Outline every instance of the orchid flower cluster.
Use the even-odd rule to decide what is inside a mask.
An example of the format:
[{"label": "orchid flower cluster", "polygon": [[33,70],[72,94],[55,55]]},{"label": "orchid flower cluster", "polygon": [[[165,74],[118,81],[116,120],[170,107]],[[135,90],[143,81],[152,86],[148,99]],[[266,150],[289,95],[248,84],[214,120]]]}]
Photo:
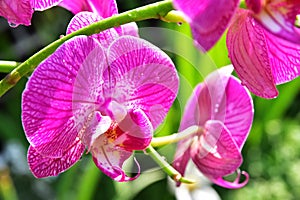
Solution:
[{"label": "orchid flower cluster", "polygon": [[[144,10],[140,9],[128,14],[118,14],[116,0],[34,0],[24,0],[20,1],[4,0],[0,2],[0,15],[6,18],[12,27],[20,24],[29,25],[34,11],[40,11],[59,5],[71,11],[75,15],[68,25],[65,36],[48,48],[21,64],[0,82],[0,90],[2,94],[20,79],[24,73],[36,67],[28,81],[22,97],[22,120],[25,134],[30,144],[28,152],[28,164],[33,175],[38,178],[56,176],[73,166],[85,153],[91,153],[95,165],[105,174],[114,180],[119,182],[130,181],[138,178],[140,171],[134,176],[127,175],[122,167],[135,151],[141,150],[148,154],[174,179],[178,187],[182,183],[189,183],[193,181],[184,177],[187,166],[190,163],[213,183],[226,188],[240,188],[246,185],[249,179],[248,173],[239,170],[243,160],[241,151],[251,129],[254,111],[253,103],[249,90],[255,95],[265,98],[274,98],[278,96],[276,85],[292,80],[300,75],[300,30],[296,24],[296,19],[300,12],[300,2],[296,0],[245,0],[246,8],[240,8],[240,1],[236,0],[183,0],[163,1],[147,7],[149,16],[138,17]],[[227,29],[227,47],[232,64],[214,71],[195,87],[185,107],[178,133],[162,137],[153,137],[154,132],[163,121],[177,96],[179,85],[179,77],[175,66],[167,54],[149,42],[139,37],[138,28],[134,21],[143,20],[149,18],[159,18],[165,21],[185,22],[189,23],[196,46],[202,51],[210,50]],[[172,167],[152,147],[178,142]],[[228,181],[225,177],[236,172],[238,177],[232,182]],[[122,20],[111,23],[111,19],[119,16]],[[241,80],[231,75],[234,69]],[[135,160],[139,170],[139,162]]]}]

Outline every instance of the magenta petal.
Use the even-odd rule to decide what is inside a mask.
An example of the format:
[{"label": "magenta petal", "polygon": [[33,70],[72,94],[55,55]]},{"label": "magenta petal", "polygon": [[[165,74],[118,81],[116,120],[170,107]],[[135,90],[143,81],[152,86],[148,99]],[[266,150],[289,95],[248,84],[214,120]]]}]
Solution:
[{"label": "magenta petal", "polygon": [[278,1],[268,1],[264,3],[264,7],[261,12],[253,16],[262,24],[262,25],[272,33],[277,36],[294,43],[300,44],[300,28],[295,26],[296,16],[300,14],[300,0],[280,0]]},{"label": "magenta petal", "polygon": [[130,22],[132,23],[125,24],[121,26],[123,31],[123,35],[129,35],[137,37],[139,37],[138,28],[137,24],[134,22]]},{"label": "magenta petal", "polygon": [[241,85],[240,81],[230,75],[231,73],[230,66],[222,68],[209,75],[205,80],[205,82],[196,86],[194,91],[187,104],[180,126],[180,131],[196,124],[202,126],[208,120],[215,120],[222,121],[231,134],[239,148],[241,149],[249,133],[252,124],[253,116],[253,104],[251,96],[245,87]]},{"label": "magenta petal", "polygon": [[94,13],[102,18],[105,18],[110,17],[113,15],[118,14],[118,11],[116,2],[113,0],[63,0],[59,5],[69,10],[73,13],[76,14],[82,11],[89,11]]},{"label": "magenta petal", "polygon": [[118,14],[118,12],[117,5],[115,0],[88,0],[88,3],[92,9],[92,11],[97,13],[100,16],[104,18],[107,18],[112,16],[113,15]]},{"label": "magenta petal", "polygon": [[112,120],[107,116],[102,116],[100,112],[96,111],[98,112],[92,113],[88,116],[89,120],[84,132],[79,135],[81,136],[79,136],[82,142],[88,149],[89,152],[91,148],[91,147],[97,138],[109,130],[110,126],[111,128]]},{"label": "magenta petal", "polygon": [[189,138],[179,142],[177,145],[177,147],[174,160],[172,166],[182,175],[184,175],[188,162],[189,161],[191,157],[190,156],[190,146],[192,142],[192,138]]},{"label": "magenta petal", "polygon": [[[96,41],[93,41],[97,44],[92,51],[89,52],[80,66],[77,72],[76,78],[73,84],[72,101],[72,105],[73,115],[76,121],[79,126],[77,131],[84,132],[86,130],[79,130],[83,127],[85,129],[92,125],[89,124],[97,124],[96,120],[92,120],[95,118],[94,114],[99,108],[100,101],[102,104],[104,100],[103,93],[103,83],[107,80],[103,80],[103,72],[107,67],[105,51]],[[88,145],[87,142],[83,144]]]},{"label": "magenta petal", "polygon": [[247,7],[247,8],[251,9],[254,13],[259,13],[263,7],[263,0],[245,0]]},{"label": "magenta petal", "polygon": [[241,85],[240,81],[233,77],[231,77],[228,82],[226,89],[226,105],[225,110],[226,108],[225,122],[224,124],[231,134],[240,151],[249,134],[253,119],[254,108],[251,96],[248,91],[245,87]]},{"label": "magenta petal", "polygon": [[105,73],[111,78],[111,83],[116,89],[112,92],[112,96],[119,102],[123,102],[128,109],[139,109],[143,110],[150,120],[154,128],[155,129],[163,120],[176,97],[179,81],[174,65],[169,57],[162,51],[148,42],[139,38],[131,36],[122,36],[116,40],[110,46],[108,54],[108,62],[111,69]]},{"label": "magenta petal", "polygon": [[54,6],[58,5],[62,0],[35,0],[33,1],[34,3],[34,9],[38,11],[42,11],[51,7]]},{"label": "magenta petal", "polygon": [[7,19],[7,20],[12,26],[16,26],[20,24],[29,25],[31,24],[31,18],[34,11],[32,5],[32,1],[30,0],[13,1],[9,0],[1,0],[0,3],[0,16],[2,16]]},{"label": "magenta petal", "polygon": [[193,125],[197,125],[204,126],[205,122],[212,119],[217,120],[224,122],[226,115],[225,111],[225,107],[226,97],[225,99],[226,91],[226,87],[230,78],[231,74],[233,70],[232,66],[228,66],[219,69],[215,71],[208,76],[203,83],[197,85],[194,90],[186,105],[184,114],[183,115],[180,127],[180,130],[183,130]]},{"label": "magenta petal", "polygon": [[40,178],[51,176],[55,176],[63,172],[69,168],[73,165],[79,160],[82,155],[84,151],[84,145],[82,145],[79,139],[76,139],[72,145],[67,149],[66,149],[61,157],[55,158],[51,158],[43,156],[36,151],[32,146],[29,147],[28,152],[28,162],[30,169],[35,177]]},{"label": "magenta petal", "polygon": [[[66,33],[69,34],[79,29],[87,26],[95,22],[102,20],[103,18],[96,14],[97,13],[87,12],[81,12],[79,13],[73,17],[68,26]],[[103,31],[98,34],[94,34],[91,36],[89,37],[92,37],[98,40],[103,47],[107,48],[119,35],[116,29],[113,28]]]},{"label": "magenta petal", "polygon": [[194,89],[191,95],[186,104],[184,112],[181,121],[179,130],[181,131],[191,126],[196,125],[203,125],[206,121],[210,119],[211,113],[211,100],[210,95],[202,95],[203,91],[204,90],[208,91],[207,89],[203,89],[205,88],[205,84],[203,83],[199,83]]},{"label": "magenta petal", "polygon": [[98,46],[98,43],[92,39],[85,36],[79,36],[68,41],[61,46],[49,57],[42,63],[38,67],[34,72],[28,82],[22,98],[22,120],[25,133],[27,138],[32,146],[42,155],[52,157],[62,157],[65,150],[72,144],[81,128],[78,120],[74,119],[72,107],[73,85],[75,81],[77,73],[80,67],[89,53]]},{"label": "magenta petal", "polygon": [[300,43],[296,44],[292,42],[285,40],[275,36],[267,31],[264,31],[269,53],[269,58],[273,76],[276,84],[279,84],[287,82],[292,80],[296,78],[300,75]]},{"label": "magenta petal", "polygon": [[128,177],[125,173],[122,168],[124,162],[131,156],[132,152],[124,150],[119,147],[117,147],[110,143],[104,144],[106,145],[100,145],[105,143],[106,138],[104,135],[99,137],[98,141],[96,141],[96,144],[92,146],[91,152],[93,156],[93,159],[97,167],[104,173],[108,176],[116,181],[120,182],[124,182],[133,180],[137,178],[139,174],[139,171],[137,176],[133,177]]},{"label": "magenta petal", "polygon": [[140,109],[135,109],[137,110],[130,111],[126,117],[120,122],[118,123],[118,127],[117,132],[122,133],[114,142],[115,145],[118,145],[129,151],[138,150],[144,150],[150,143],[152,138],[153,130],[151,122],[149,120],[144,112]]},{"label": "magenta petal", "polygon": [[194,141],[191,147],[191,155],[192,159],[201,172],[209,178],[213,180],[230,174],[234,172],[241,165],[242,161],[242,157],[239,149],[232,137],[230,133],[221,122],[211,120],[206,123],[204,132],[197,141]]},{"label": "magenta petal", "polygon": [[[118,10],[116,1],[114,0],[89,0],[87,1],[91,9],[92,10],[88,10],[91,11],[97,14],[98,15],[103,18],[107,18],[113,16],[113,15],[118,14]],[[117,34],[122,35],[122,28],[120,27],[115,27],[114,29],[119,33]]]},{"label": "magenta petal", "polygon": [[70,11],[74,14],[76,14],[82,11],[92,11],[91,7],[90,6],[86,0],[64,0],[58,5],[65,8]]},{"label": "magenta petal", "polygon": [[276,88],[274,79],[272,75],[268,52],[267,43],[264,33],[264,29],[252,18],[249,12],[240,9],[239,15],[236,16],[234,21],[229,30],[227,36],[227,44],[229,56],[236,71],[242,81],[242,83],[248,87],[250,91],[259,96],[266,98],[273,98],[277,96],[278,92]]},{"label": "magenta petal", "polygon": [[185,14],[189,23],[190,23],[194,39],[195,39],[198,47],[205,50],[209,50],[217,41],[220,38],[227,27],[231,18],[239,4],[239,0],[221,0],[217,1],[213,0],[205,0],[201,1],[197,0],[174,0],[174,6]]},{"label": "magenta petal", "polygon": [[[225,180],[221,177],[211,180],[216,184],[225,188],[234,189],[238,189],[243,187],[247,184],[249,180],[249,176],[248,173],[243,171],[241,173],[238,169],[238,174],[236,179],[232,182],[227,181]],[[240,182],[240,178],[241,174],[245,176],[245,180],[242,182]]]}]

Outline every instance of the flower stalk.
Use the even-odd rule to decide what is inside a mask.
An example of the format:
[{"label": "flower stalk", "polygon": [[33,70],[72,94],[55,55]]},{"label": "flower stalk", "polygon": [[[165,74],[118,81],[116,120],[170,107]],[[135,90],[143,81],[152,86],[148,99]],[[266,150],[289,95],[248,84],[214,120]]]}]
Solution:
[{"label": "flower stalk", "polygon": [[119,14],[113,16],[102,20],[80,29],[57,40],[53,42],[32,56],[22,63],[12,71],[3,79],[0,82],[0,97],[2,96],[20,80],[24,76],[29,72],[34,70],[40,63],[50,55],[62,44],[68,40],[76,36],[81,35],[91,35],[113,27],[116,27],[127,23],[145,20],[148,19],[161,19],[169,13],[173,8],[172,1],[170,0],[163,1],[151,4],[141,7]]},{"label": "flower stalk", "polygon": [[148,155],[161,167],[163,171],[167,173],[174,181],[183,183],[192,184],[196,182],[194,180],[183,177],[179,172],[175,169],[162,157],[160,155],[151,145],[145,150]]},{"label": "flower stalk", "polygon": [[14,69],[19,65],[21,64],[15,61],[4,61],[0,60],[0,72],[3,73],[8,73],[12,71]]},{"label": "flower stalk", "polygon": [[196,134],[203,131],[203,128],[199,126],[195,125],[187,128],[180,132],[165,136],[161,137],[157,137],[152,139],[151,144],[153,147],[157,147],[173,143],[175,143],[189,137],[194,134]]}]

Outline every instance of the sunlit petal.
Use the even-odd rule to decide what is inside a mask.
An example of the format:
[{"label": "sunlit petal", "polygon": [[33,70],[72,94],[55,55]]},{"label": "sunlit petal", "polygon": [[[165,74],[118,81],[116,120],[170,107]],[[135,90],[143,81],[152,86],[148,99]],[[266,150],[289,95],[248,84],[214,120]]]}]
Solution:
[{"label": "sunlit petal", "polygon": [[112,84],[116,88],[113,92],[113,97],[121,103],[122,102],[130,109],[139,109],[143,110],[150,120],[153,125],[154,129],[161,123],[172,104],[176,96],[178,88],[178,77],[174,65],[168,56],[162,51],[148,42],[139,38],[131,36],[122,36],[116,40],[109,48],[108,60],[110,68],[106,76],[110,76]]},{"label": "sunlit petal", "polygon": [[29,25],[31,24],[31,18],[34,11],[32,5],[32,1],[30,0],[12,1],[12,2],[9,0],[1,0],[0,3],[0,16],[2,16],[7,19],[7,20],[11,25],[12,26],[16,26],[20,24]]},{"label": "sunlit petal", "polygon": [[34,10],[41,11],[42,11],[51,7],[54,6],[58,5],[59,3],[63,1],[64,0],[36,0],[32,1],[34,2],[33,4]]},{"label": "sunlit petal", "polygon": [[[68,26],[66,33],[69,34],[79,29],[87,26],[95,22],[102,20],[103,18],[96,13],[88,12],[81,12],[79,13],[73,17]],[[111,28],[100,32],[101,33],[95,34],[89,37],[92,37],[98,40],[103,47],[107,48],[119,35],[115,28]]]},{"label": "sunlit petal", "polygon": [[253,16],[270,32],[279,37],[294,43],[300,44],[300,28],[295,26],[296,16],[300,14],[300,0],[274,0],[272,1],[268,1],[264,3],[263,7],[260,12]]},{"label": "sunlit petal", "polygon": [[54,157],[61,157],[66,148],[67,148],[72,144],[76,137],[80,128],[78,122],[73,115],[72,105],[73,85],[75,81],[77,73],[84,60],[88,55],[98,44],[92,39],[85,36],[81,36],[72,39],[65,43],[36,69],[28,82],[22,98],[22,120],[26,136],[32,146],[41,154]]},{"label": "sunlit petal", "polygon": [[[205,126],[205,131],[195,142],[194,140],[191,149],[191,157],[195,164],[201,172],[213,181],[218,178],[228,175],[232,173],[241,165],[242,161],[242,157],[239,149],[232,137],[230,133],[222,123],[218,121],[208,121]],[[217,182],[214,183],[218,184]]]},{"label": "sunlit petal", "polygon": [[174,7],[183,12],[186,16],[187,21],[190,23],[193,35],[197,45],[200,49],[209,50],[220,38],[227,27],[231,18],[235,11],[238,6],[239,0],[221,0],[217,1],[213,0],[201,0],[203,1],[195,0],[174,0]]},{"label": "sunlit petal", "polygon": [[236,71],[243,84],[247,86],[250,91],[259,96],[266,98],[273,98],[277,96],[278,92],[276,88],[274,79],[272,75],[272,71],[269,59],[269,54],[267,46],[267,41],[264,33],[264,29],[257,23],[255,19],[252,18],[250,13],[244,10],[240,10],[239,15],[236,16],[234,21],[229,30],[227,36],[227,44],[229,56]]},{"label": "sunlit petal", "polygon": [[139,172],[138,171],[138,175],[134,177],[130,177],[126,175],[122,168],[123,166],[124,161],[125,161],[130,157],[132,153],[131,151],[127,151],[110,143],[106,143],[106,139],[104,135],[99,137],[98,141],[95,142],[99,145],[94,144],[91,150],[92,156],[93,154],[93,159],[97,167],[104,173],[108,176],[116,181],[120,182],[124,182],[133,180],[137,178],[139,174]]},{"label": "sunlit petal", "polygon": [[57,158],[51,158],[44,156],[40,154],[31,146],[29,147],[28,152],[28,162],[30,169],[34,175],[35,177],[40,178],[51,176],[56,176],[60,173],[66,170],[76,163],[79,160],[83,153],[85,148],[83,144],[82,145],[79,139],[78,139],[74,141],[74,142],[69,148],[64,151],[62,156]]}]

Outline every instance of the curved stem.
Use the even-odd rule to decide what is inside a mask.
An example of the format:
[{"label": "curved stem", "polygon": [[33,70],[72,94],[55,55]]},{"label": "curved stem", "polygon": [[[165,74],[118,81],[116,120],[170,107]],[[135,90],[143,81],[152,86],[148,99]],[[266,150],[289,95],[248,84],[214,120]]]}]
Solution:
[{"label": "curved stem", "polygon": [[3,73],[8,73],[12,71],[14,69],[19,65],[20,65],[20,63],[13,61],[4,61],[0,60],[0,72]]},{"label": "curved stem", "polygon": [[169,11],[173,10],[172,0],[163,1],[151,4],[138,8],[107,18],[78,30],[59,39],[50,44],[32,56],[16,68],[9,74],[5,78],[0,81],[0,98],[4,94],[11,88],[25,75],[29,72],[35,70],[36,66],[50,55],[62,44],[66,41],[76,36],[81,35],[91,35],[113,27],[116,27],[127,23],[149,19],[160,19],[167,15]]},{"label": "curved stem", "polygon": [[146,150],[146,151],[151,158],[162,168],[162,170],[166,172],[171,178],[177,182],[186,183],[191,184],[195,182],[194,180],[188,179],[184,177],[182,177],[180,173],[175,169],[167,162],[166,162],[164,158],[160,156],[160,154],[150,145]]},{"label": "curved stem", "polygon": [[179,141],[187,138],[194,134],[201,132],[202,132],[203,128],[199,126],[195,125],[193,126],[191,126],[184,130],[180,132],[165,136],[161,137],[152,138],[151,144],[154,148],[155,147],[166,145],[171,143],[175,143]]}]

